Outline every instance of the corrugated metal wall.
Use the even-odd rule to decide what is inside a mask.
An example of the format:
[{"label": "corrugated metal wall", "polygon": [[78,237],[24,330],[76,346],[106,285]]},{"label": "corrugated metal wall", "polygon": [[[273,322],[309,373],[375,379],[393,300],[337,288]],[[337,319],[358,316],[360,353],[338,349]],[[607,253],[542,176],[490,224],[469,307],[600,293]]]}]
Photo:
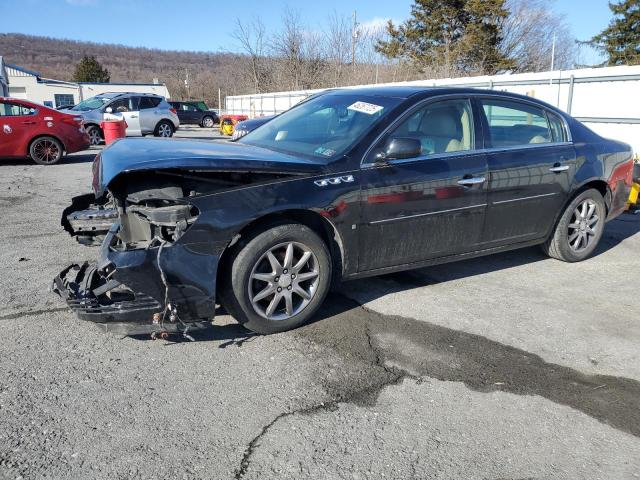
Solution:
[{"label": "corrugated metal wall", "polygon": [[[633,145],[636,152],[640,152],[640,66],[613,67],[543,72],[535,73],[401,82],[386,85],[447,86],[471,87],[507,91],[531,96],[547,102],[571,114],[585,123],[596,132],[606,137],[621,140]],[[228,112],[246,114],[252,117],[279,113],[286,110],[308,96],[321,90],[308,90],[225,97],[225,105]]]}]

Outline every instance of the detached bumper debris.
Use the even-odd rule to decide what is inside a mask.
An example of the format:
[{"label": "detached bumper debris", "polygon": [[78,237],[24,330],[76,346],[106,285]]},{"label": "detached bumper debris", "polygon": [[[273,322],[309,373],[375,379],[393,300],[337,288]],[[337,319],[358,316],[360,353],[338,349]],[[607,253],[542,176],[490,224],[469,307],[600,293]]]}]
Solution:
[{"label": "detached bumper debris", "polygon": [[133,322],[150,324],[154,313],[162,312],[163,308],[158,301],[146,294],[132,291],[122,285],[117,280],[106,279],[99,274],[96,266],[86,262],[81,265],[73,264],[62,271],[53,281],[52,290],[63,298],[74,313],[81,319],[103,323],[112,322]]},{"label": "detached bumper debris", "polygon": [[116,280],[102,278],[97,267],[86,262],[81,265],[73,264],[66,268],[53,280],[52,291],[64,299],[69,307],[80,319],[94,322],[107,332],[131,335],[151,333],[153,339],[161,338],[166,339],[168,333],[180,333],[186,338],[193,340],[186,331],[208,328],[211,322],[202,322],[176,323],[170,312],[166,315],[171,322],[161,322],[163,307],[157,300],[141,292],[134,293]]}]

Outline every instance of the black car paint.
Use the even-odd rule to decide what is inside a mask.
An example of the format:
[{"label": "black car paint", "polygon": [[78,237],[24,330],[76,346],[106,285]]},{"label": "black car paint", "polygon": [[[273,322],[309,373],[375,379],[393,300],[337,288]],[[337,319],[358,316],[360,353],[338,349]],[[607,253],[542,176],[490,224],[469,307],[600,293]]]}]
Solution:
[{"label": "black car paint", "polygon": [[[214,124],[219,122],[219,118],[216,112],[202,109],[201,102],[175,101],[169,101],[170,105],[175,109],[181,124],[189,124],[202,125],[204,118],[208,117],[212,118]],[[195,111],[188,111],[181,108],[182,105],[187,105],[193,107]]]},{"label": "black car paint", "polygon": [[[169,168],[178,171],[270,171],[291,174],[285,177],[184,199],[201,212],[193,225],[173,244],[164,246],[159,262],[169,284],[168,299],[186,323],[214,317],[218,267],[245,232],[283,216],[320,226],[332,248],[339,277],[349,279],[440,263],[541,243],[549,236],[558,216],[573,194],[589,182],[607,189],[605,197],[611,219],[622,211],[629,189],[625,178],[615,178],[615,172],[630,161],[629,146],[600,137],[564,113],[541,102],[514,94],[462,89],[432,89],[397,87],[355,90],[365,96],[392,96],[404,98],[403,102],[362,137],[347,154],[331,162],[311,162],[239,143],[209,146],[194,142],[165,142],[157,140],[121,140],[105,151],[94,170],[94,186],[99,197],[117,180],[126,181],[128,174]],[[474,100],[476,151],[437,155],[422,159],[374,163],[371,154],[372,148],[398,119],[418,104],[447,98],[493,96],[534,103],[562,117],[571,135],[569,143],[528,146],[500,151],[486,148],[487,135]],[[120,252],[109,247],[119,226],[115,223],[101,250],[98,267],[136,292],[148,294],[164,306],[165,294],[158,265],[158,247]],[[458,186],[458,179],[485,174],[490,180],[500,168],[513,172],[533,168],[544,169],[561,161],[570,164],[569,172],[544,176],[547,181],[507,182],[502,185],[492,180],[470,188]],[[100,322],[119,321],[124,316],[97,314]],[[528,215],[534,219],[535,228],[526,228],[521,219]],[[314,181],[333,178],[342,180],[320,186]],[[149,323],[152,311],[137,320]]]}]

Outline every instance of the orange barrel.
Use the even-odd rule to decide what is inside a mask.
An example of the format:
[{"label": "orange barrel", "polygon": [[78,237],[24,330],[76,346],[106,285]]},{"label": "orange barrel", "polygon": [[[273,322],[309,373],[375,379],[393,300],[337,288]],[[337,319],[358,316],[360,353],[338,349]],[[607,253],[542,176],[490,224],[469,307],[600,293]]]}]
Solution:
[{"label": "orange barrel", "polygon": [[124,120],[117,120],[115,121],[107,121],[101,122],[100,126],[104,134],[105,144],[108,145],[112,143],[116,140],[120,138],[124,138],[126,135],[126,129],[127,125]]}]

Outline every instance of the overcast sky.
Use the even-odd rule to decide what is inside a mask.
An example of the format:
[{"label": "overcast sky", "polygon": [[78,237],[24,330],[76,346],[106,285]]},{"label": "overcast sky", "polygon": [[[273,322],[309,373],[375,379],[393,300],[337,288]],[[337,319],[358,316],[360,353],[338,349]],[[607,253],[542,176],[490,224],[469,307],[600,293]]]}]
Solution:
[{"label": "overcast sky", "polygon": [[[320,29],[332,12],[349,15],[355,10],[361,23],[378,23],[390,18],[400,21],[409,15],[411,0],[306,0],[290,1],[268,0],[71,0],[0,0],[0,33],[22,33],[80,40],[167,49],[209,51],[238,51],[238,46],[231,35],[236,17],[258,16],[270,30],[278,29],[282,12],[288,5],[300,13],[309,27]],[[581,40],[588,39],[606,27],[611,17],[606,0],[554,0],[554,8],[566,18],[576,37]],[[582,61],[586,63],[596,63],[600,57],[594,52],[584,51]],[[11,52],[0,52],[9,56]]]}]

